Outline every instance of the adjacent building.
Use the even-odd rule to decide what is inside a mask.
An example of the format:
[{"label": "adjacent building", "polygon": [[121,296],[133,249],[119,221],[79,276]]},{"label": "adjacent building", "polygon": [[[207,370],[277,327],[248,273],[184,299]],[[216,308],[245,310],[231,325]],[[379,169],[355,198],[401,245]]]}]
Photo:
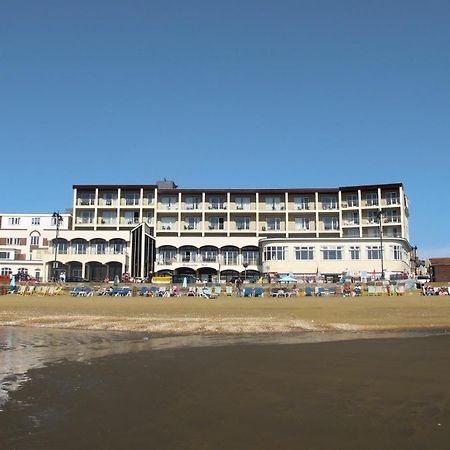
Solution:
[{"label": "adjacent building", "polygon": [[[407,198],[401,183],[314,189],[180,189],[171,181],[164,180],[153,185],[74,185],[72,215],[64,218],[58,237],[49,235],[41,253],[41,273],[44,278],[50,277],[57,257],[57,269],[66,271],[67,275],[97,280],[127,272],[134,277],[146,277],[150,274],[167,274],[212,279],[220,275],[223,280],[241,276],[255,278],[268,273],[292,273],[297,277],[317,275],[335,276],[344,272],[355,273],[410,273],[411,247],[409,243],[409,214]],[[10,216],[3,216],[0,236],[6,237],[10,229],[3,228],[3,222]]]}]

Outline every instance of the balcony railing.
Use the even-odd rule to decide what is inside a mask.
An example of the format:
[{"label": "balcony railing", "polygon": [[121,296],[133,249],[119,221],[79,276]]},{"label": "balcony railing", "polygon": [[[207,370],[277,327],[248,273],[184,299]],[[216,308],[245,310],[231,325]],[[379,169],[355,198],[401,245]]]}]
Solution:
[{"label": "balcony railing", "polygon": [[219,262],[221,266],[232,266],[241,265],[245,263],[249,265],[258,265],[259,259],[257,258],[246,258],[241,255],[233,256],[228,257],[224,255],[203,255],[199,254],[197,255],[188,257],[183,255],[167,256],[157,255],[155,260],[156,264],[163,265],[170,265],[178,263],[188,264],[205,263],[210,263],[219,264]]},{"label": "balcony railing", "polygon": [[94,218],[92,217],[77,217],[76,220],[76,224],[93,224],[94,222]]},{"label": "balcony railing", "polygon": [[115,218],[104,218],[100,217],[97,222],[98,224],[107,225],[117,225],[117,219]]},{"label": "balcony railing", "polygon": [[126,206],[139,206],[140,204],[140,199],[138,198],[122,198],[121,201],[121,205]]},{"label": "balcony railing", "polygon": [[116,206],[118,202],[117,198],[110,199],[100,198],[98,203],[99,203],[100,206]]},{"label": "balcony railing", "polygon": [[95,197],[91,198],[78,198],[77,203],[80,206],[91,206],[95,205]]},{"label": "balcony railing", "polygon": [[[84,254],[93,255],[122,255],[127,253],[125,246],[122,250],[106,247],[103,253],[98,251],[98,248],[88,246],[84,248],[72,248],[74,247],[58,248],[57,255],[86,255]],[[49,247],[47,253],[51,254],[55,254],[55,251],[54,247]]]}]

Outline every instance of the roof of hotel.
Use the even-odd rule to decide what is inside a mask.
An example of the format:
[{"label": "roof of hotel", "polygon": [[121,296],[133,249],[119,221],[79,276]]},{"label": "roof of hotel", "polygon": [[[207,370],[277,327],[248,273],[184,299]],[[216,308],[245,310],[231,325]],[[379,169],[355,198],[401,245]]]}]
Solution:
[{"label": "roof of hotel", "polygon": [[[392,183],[388,184],[366,185],[349,186],[332,188],[251,188],[253,189],[245,188],[241,189],[237,188],[190,188],[157,189],[161,193],[201,193],[205,192],[214,193],[247,193],[247,194],[259,192],[260,193],[312,193],[316,192],[323,193],[334,193],[340,191],[372,190],[380,188],[391,189],[403,187],[403,183]],[[97,189],[108,190],[114,190],[118,189],[127,190],[148,189],[154,189],[158,187],[156,185],[73,185],[73,189],[88,190]]]}]

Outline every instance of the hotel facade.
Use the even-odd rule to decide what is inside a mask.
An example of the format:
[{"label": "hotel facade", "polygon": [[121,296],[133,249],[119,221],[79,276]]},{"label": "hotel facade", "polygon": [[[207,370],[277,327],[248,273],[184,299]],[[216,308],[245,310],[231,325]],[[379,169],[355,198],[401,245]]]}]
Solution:
[{"label": "hotel facade", "polygon": [[[240,276],[254,279],[269,273],[292,274],[299,279],[319,274],[333,278],[345,272],[360,276],[365,273],[410,273],[412,248],[409,242],[409,218],[408,201],[401,183],[314,189],[180,189],[171,181],[164,180],[153,185],[73,185],[73,207],[70,215],[65,215],[56,239],[54,224],[40,231],[42,238],[38,247],[24,257],[26,261],[38,265],[41,278],[50,279],[56,271],[65,271],[68,277],[79,277],[95,281],[127,272],[133,277],[146,278],[151,274],[189,276],[210,280],[216,279],[227,280]],[[1,255],[10,252],[5,240],[15,235],[21,240],[35,231],[32,224],[20,229],[11,218],[25,215],[2,215],[0,233],[0,269],[3,273],[14,264]]]}]

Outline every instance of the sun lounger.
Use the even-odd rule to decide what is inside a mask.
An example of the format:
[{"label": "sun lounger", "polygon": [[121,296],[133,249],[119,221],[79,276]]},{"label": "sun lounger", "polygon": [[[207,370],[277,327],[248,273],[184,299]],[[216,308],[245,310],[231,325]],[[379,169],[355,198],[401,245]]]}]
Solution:
[{"label": "sun lounger", "polygon": [[123,296],[131,296],[131,291],[129,287],[124,287],[121,292],[120,295]]},{"label": "sun lounger", "polygon": [[261,287],[256,287],[254,291],[254,297],[263,297],[264,295],[264,289]]},{"label": "sun lounger", "polygon": [[233,290],[232,286],[226,286],[225,291],[226,291],[226,295],[228,296],[232,296],[233,292]]},{"label": "sun lounger", "polygon": [[146,286],[142,286],[140,290],[138,291],[138,295],[141,296],[147,296],[148,294],[148,288]]},{"label": "sun lounger", "polygon": [[70,291],[70,295],[73,296],[78,296],[80,294],[81,290],[81,288],[80,287],[76,287],[74,288]]},{"label": "sun lounger", "polygon": [[312,296],[313,290],[311,287],[307,286],[304,291],[305,291],[305,296]]},{"label": "sun lounger", "polygon": [[253,297],[253,289],[248,287],[245,287],[243,291],[243,297]]}]

